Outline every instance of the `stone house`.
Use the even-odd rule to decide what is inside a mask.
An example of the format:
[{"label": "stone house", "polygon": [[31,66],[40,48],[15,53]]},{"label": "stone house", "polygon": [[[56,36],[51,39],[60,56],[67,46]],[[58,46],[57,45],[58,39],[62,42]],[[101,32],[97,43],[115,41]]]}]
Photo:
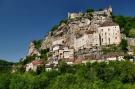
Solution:
[{"label": "stone house", "polygon": [[135,46],[135,38],[127,38],[128,45],[131,46]]},{"label": "stone house", "polygon": [[89,48],[93,48],[91,47],[98,46],[96,47],[104,45],[106,46],[107,45],[116,44],[116,45],[120,43],[121,42],[121,38],[120,29],[118,25],[114,26],[116,25],[111,25],[113,26],[107,26],[99,27],[98,26],[97,31],[88,31],[80,37],[78,38],[74,38],[74,48],[77,52],[79,49]]},{"label": "stone house", "polygon": [[43,61],[39,60],[34,60],[36,61],[32,61],[31,63],[26,64],[26,70],[27,72],[31,70],[33,71],[37,71],[38,66],[43,65]]},{"label": "stone house", "polygon": [[99,41],[99,37],[98,33],[93,31],[90,31],[88,32],[82,36],[78,38],[74,38],[74,48],[77,52],[79,49],[89,48],[92,48],[94,46],[100,46]]},{"label": "stone house", "polygon": [[55,45],[53,48],[53,52],[52,50],[53,54],[53,58],[61,59],[68,58],[70,58],[68,59],[75,57],[73,56],[74,54],[74,49],[70,49],[70,48],[63,45],[57,45],[59,44]]}]

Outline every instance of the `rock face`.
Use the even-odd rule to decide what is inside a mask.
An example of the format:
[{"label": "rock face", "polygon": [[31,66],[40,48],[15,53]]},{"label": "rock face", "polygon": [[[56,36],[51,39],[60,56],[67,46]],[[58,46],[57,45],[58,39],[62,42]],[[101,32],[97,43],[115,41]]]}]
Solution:
[{"label": "rock face", "polygon": [[34,43],[32,41],[29,46],[28,55],[26,56],[31,56],[35,55],[40,56],[40,52],[39,52],[37,48],[36,50]]}]

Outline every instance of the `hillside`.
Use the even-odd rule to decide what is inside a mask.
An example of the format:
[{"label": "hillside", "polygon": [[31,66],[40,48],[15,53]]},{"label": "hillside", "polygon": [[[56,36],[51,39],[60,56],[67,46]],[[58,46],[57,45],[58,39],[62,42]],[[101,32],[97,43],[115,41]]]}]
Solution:
[{"label": "hillside", "polygon": [[0,60],[0,72],[7,72],[11,71],[12,67],[12,66],[14,63],[13,62],[9,62],[4,60]]},{"label": "hillside", "polygon": [[6,65],[4,66],[8,65],[12,65],[13,63],[14,62],[10,62],[0,59],[0,65]]},{"label": "hillside", "polygon": [[120,25],[120,26],[123,30],[121,31],[128,37],[135,37],[135,17],[121,16],[113,16],[113,21]]}]

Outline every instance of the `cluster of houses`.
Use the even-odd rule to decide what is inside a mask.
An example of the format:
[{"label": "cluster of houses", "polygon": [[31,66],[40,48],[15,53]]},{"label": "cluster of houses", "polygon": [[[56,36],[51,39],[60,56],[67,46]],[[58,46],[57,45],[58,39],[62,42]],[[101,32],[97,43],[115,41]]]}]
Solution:
[{"label": "cluster of houses", "polygon": [[[119,61],[124,60],[124,55],[119,53],[113,53],[105,54],[105,55],[100,52],[102,48],[102,46],[115,45],[116,45],[120,44],[121,40],[121,36],[120,29],[119,25],[118,25],[111,20],[111,18],[112,8],[110,7],[107,9],[105,9],[101,11],[97,11],[93,12],[93,19],[91,20],[83,18],[82,17],[82,22],[77,25],[81,30],[78,30],[78,28],[73,26],[77,24],[76,21],[79,17],[79,20],[83,13],[68,13],[68,19],[72,21],[69,25],[68,30],[64,28],[63,32],[69,32],[68,36],[69,40],[68,41],[65,34],[63,37],[59,37],[58,39],[52,40],[52,42],[48,39],[53,39],[48,37],[47,36],[45,43],[51,44],[49,45],[50,53],[52,53],[52,56],[48,57],[47,65],[46,63],[45,65],[45,69],[49,71],[54,68],[57,69],[57,68],[59,61],[63,60],[64,61],[69,65],[81,63],[92,62],[112,61],[119,60]],[[32,70],[36,71],[38,66],[43,64],[44,63],[39,60],[36,60],[26,65],[26,71]],[[29,55],[34,54],[36,54],[40,55],[40,53],[36,50],[37,49],[31,48],[33,50],[29,50]],[[135,40],[133,41],[127,41],[131,43],[128,44],[135,44]],[[56,32],[56,34],[62,33],[62,31],[58,32],[60,33]],[[76,33],[76,32],[80,31],[78,37],[78,32],[77,34]],[[34,47],[33,43],[32,46],[30,47]],[[47,45],[45,44],[44,44],[45,46]],[[44,46],[43,49],[45,49]],[[81,32],[81,36],[80,34]]]}]

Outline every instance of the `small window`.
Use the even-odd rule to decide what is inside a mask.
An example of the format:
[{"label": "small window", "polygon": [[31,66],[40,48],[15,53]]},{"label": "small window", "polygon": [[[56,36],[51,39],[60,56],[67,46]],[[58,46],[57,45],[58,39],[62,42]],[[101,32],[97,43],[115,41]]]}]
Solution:
[{"label": "small window", "polygon": [[103,29],[101,29],[102,31],[103,33]]},{"label": "small window", "polygon": [[109,41],[109,45],[110,43],[110,38],[108,39]]},{"label": "small window", "polygon": [[109,27],[108,30],[109,31],[110,31]]}]

